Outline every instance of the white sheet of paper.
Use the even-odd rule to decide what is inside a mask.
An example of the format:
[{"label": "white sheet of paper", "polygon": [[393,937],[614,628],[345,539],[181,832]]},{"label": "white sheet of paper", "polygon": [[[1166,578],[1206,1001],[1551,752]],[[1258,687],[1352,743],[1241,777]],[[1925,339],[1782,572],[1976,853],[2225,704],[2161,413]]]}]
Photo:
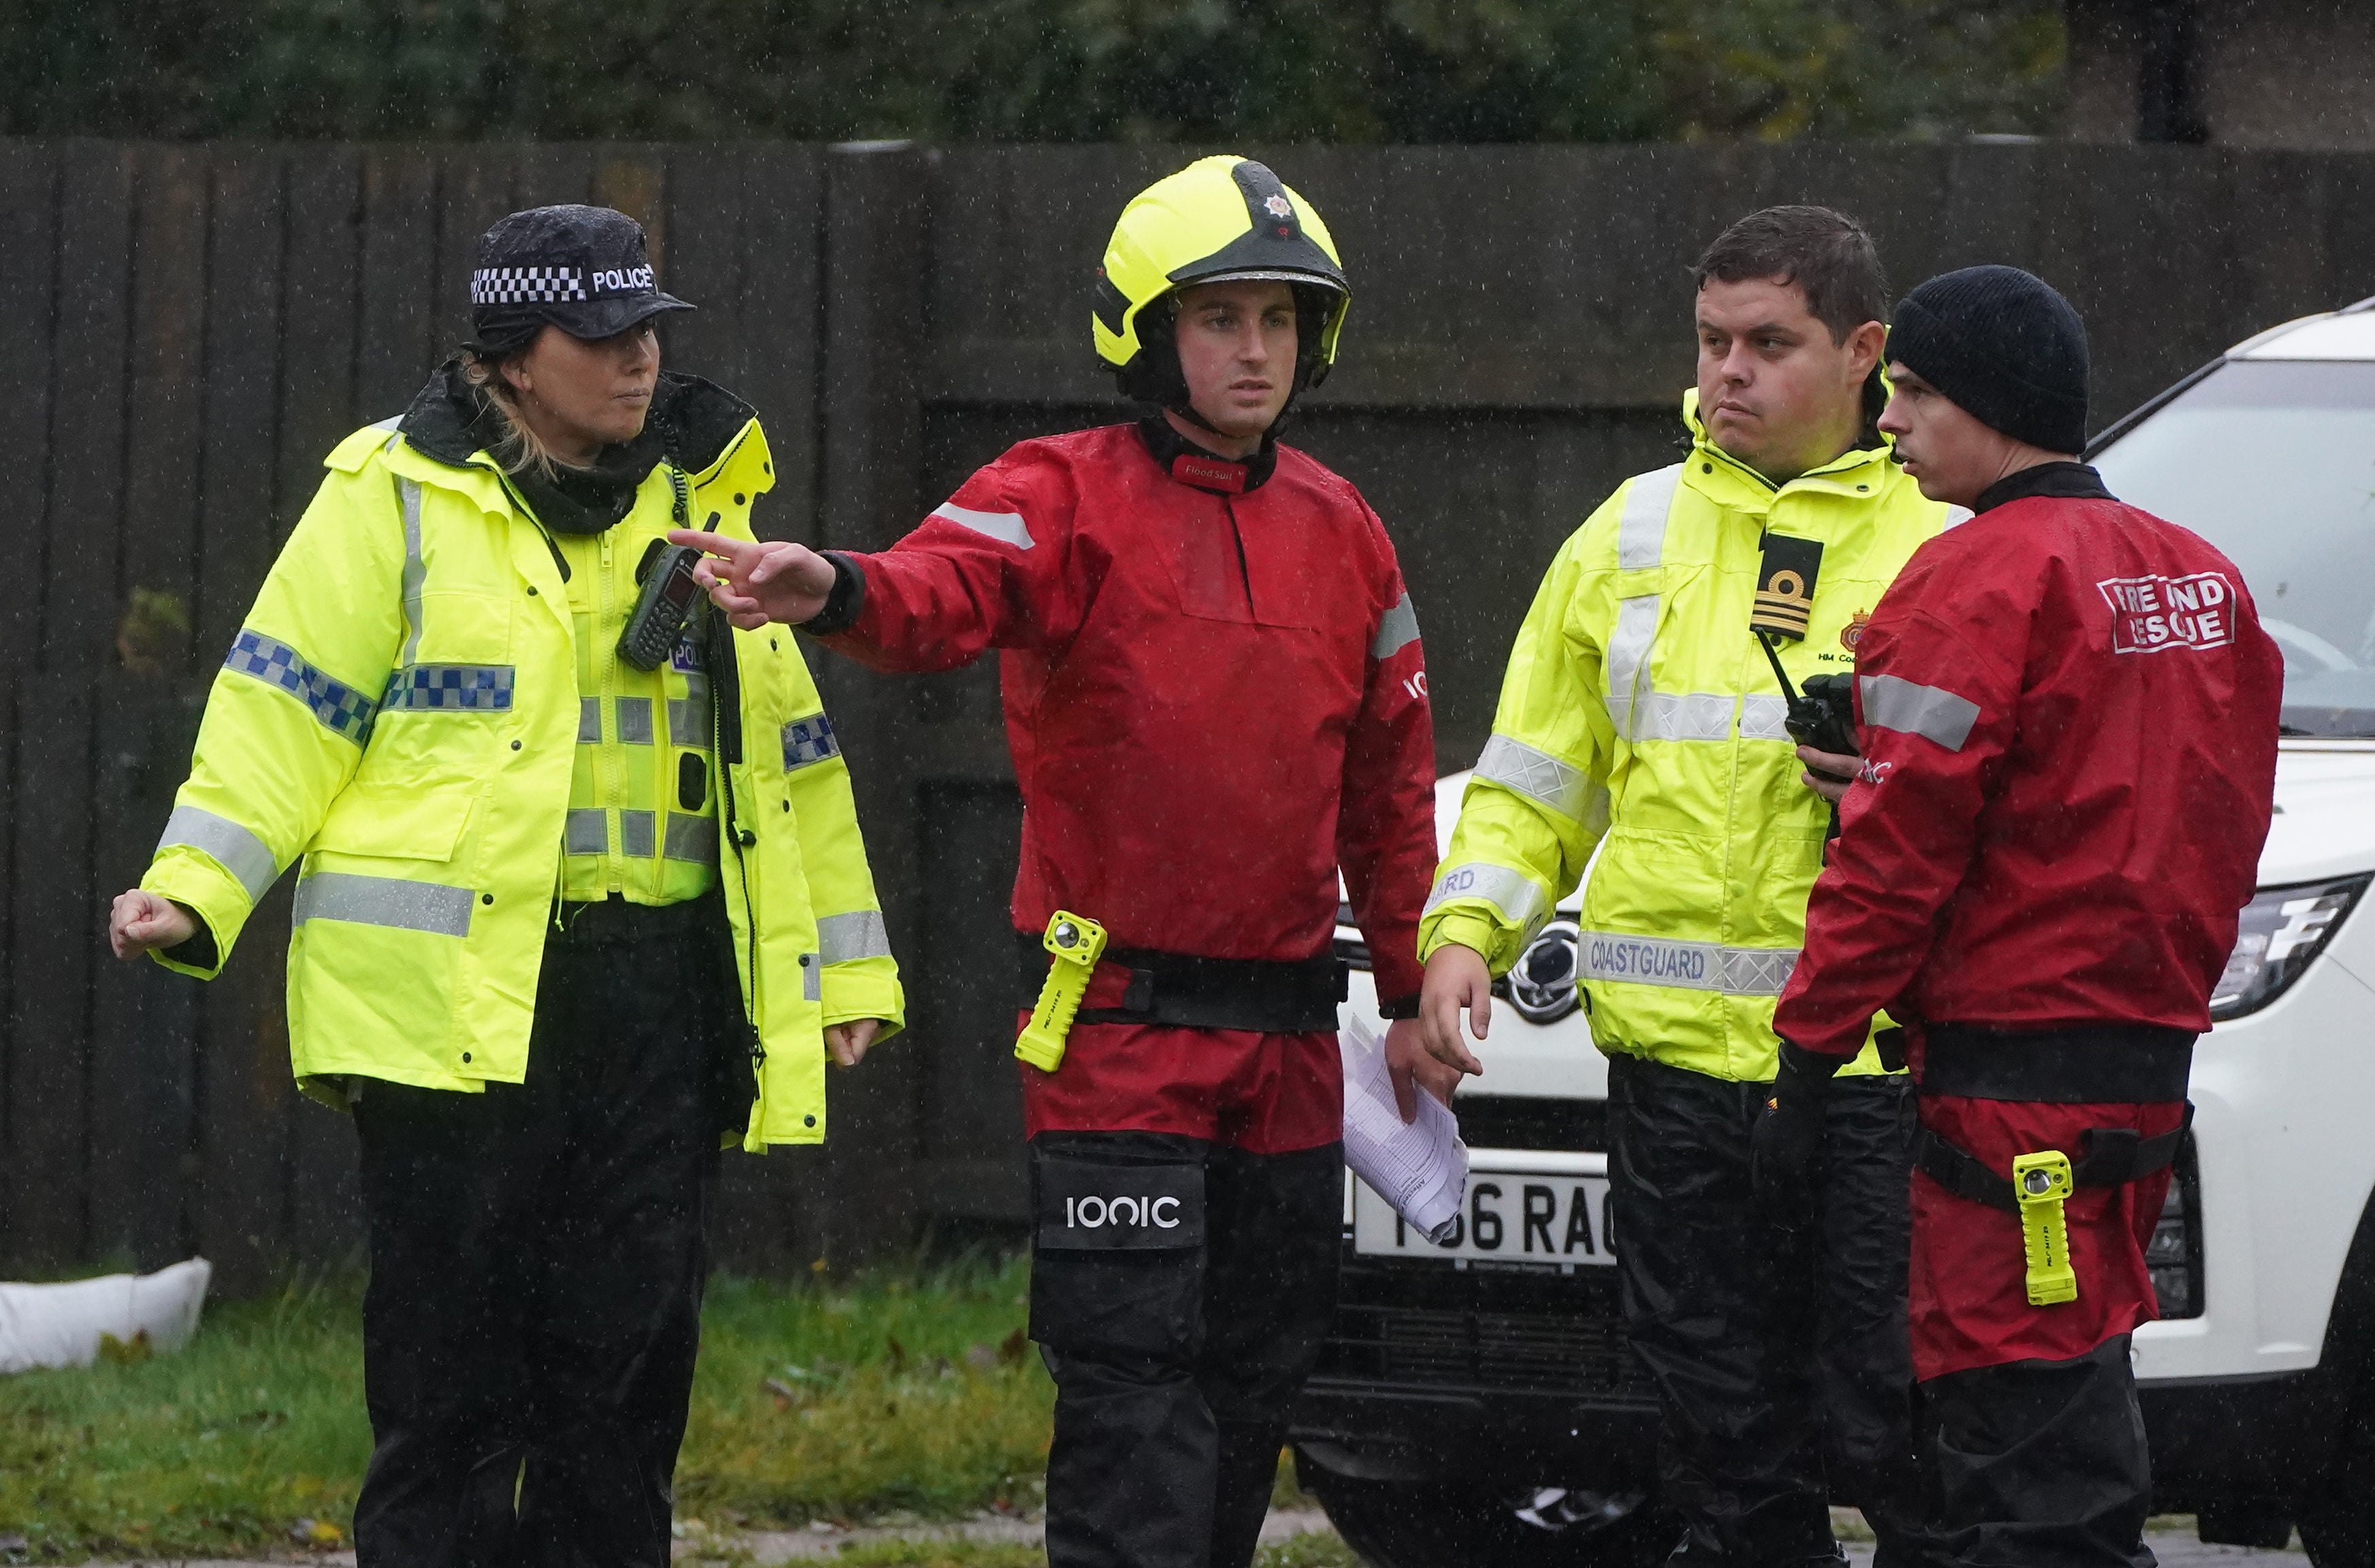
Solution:
[{"label": "white sheet of paper", "polygon": [[1348,1013],[1339,1033],[1345,1079],[1343,1133],[1346,1161],[1355,1174],[1382,1197],[1412,1226],[1438,1244],[1448,1236],[1465,1198],[1470,1161],[1453,1113],[1424,1090],[1417,1093],[1418,1115],[1413,1123],[1404,1124],[1396,1102],[1382,1043],[1359,1016]]}]

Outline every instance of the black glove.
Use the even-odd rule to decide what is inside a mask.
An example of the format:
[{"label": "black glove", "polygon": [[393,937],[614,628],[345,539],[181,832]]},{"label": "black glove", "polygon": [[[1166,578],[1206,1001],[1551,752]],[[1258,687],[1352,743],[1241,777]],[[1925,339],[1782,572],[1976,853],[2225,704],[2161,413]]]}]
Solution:
[{"label": "black glove", "polygon": [[1808,1052],[1785,1040],[1781,1042],[1778,1076],[1752,1133],[1751,1184],[1760,1210],[1770,1223],[1794,1230],[1810,1223],[1826,1160],[1826,1104],[1830,1080],[1847,1059]]}]

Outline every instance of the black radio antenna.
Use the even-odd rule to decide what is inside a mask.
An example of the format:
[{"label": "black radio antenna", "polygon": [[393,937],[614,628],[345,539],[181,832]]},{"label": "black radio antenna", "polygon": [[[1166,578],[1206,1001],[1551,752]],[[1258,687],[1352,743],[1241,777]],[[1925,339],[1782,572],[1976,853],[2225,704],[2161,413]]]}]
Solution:
[{"label": "black radio antenna", "polygon": [[1787,675],[1778,657],[1770,634],[1758,629],[1754,633],[1763,648],[1785,696],[1793,703],[1802,700]]}]

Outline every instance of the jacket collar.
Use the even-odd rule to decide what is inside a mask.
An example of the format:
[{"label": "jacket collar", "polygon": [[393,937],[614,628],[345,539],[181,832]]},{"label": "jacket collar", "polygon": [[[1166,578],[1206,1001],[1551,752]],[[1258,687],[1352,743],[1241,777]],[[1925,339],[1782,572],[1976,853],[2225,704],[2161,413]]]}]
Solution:
[{"label": "jacket collar", "polygon": [[1849,493],[1877,493],[1889,473],[1894,444],[1884,435],[1875,446],[1851,448],[1830,462],[1779,485],[1721,449],[1708,435],[1698,414],[1696,388],[1686,389],[1683,398],[1683,419],[1692,438],[1691,456],[1699,463],[1711,465],[1718,472],[1727,471],[1768,497],[1790,486],[1811,481],[1823,488],[1835,488]]},{"label": "jacket collar", "polygon": [[[662,372],[645,428],[633,441],[604,448],[590,469],[566,469],[549,481],[531,469],[501,477],[546,525],[561,533],[592,534],[614,525],[632,509],[638,486],[666,456],[694,475],[707,472],[756,416],[750,406],[703,378]],[[467,383],[457,359],[442,366],[419,393],[398,425],[398,431],[417,453],[450,468],[496,471],[488,450],[501,439],[501,421],[483,394]]]},{"label": "jacket collar", "polygon": [[1974,514],[1981,514],[2015,501],[2030,498],[2115,500],[2095,469],[2081,462],[2064,460],[2043,463],[2008,475],[1983,491],[1977,500]]},{"label": "jacket collar", "polygon": [[1247,493],[1259,488],[1275,470],[1277,447],[1274,431],[1265,435],[1258,451],[1242,462],[1222,457],[1184,439],[1160,413],[1140,418],[1135,428],[1154,460],[1175,481],[1218,494]]}]

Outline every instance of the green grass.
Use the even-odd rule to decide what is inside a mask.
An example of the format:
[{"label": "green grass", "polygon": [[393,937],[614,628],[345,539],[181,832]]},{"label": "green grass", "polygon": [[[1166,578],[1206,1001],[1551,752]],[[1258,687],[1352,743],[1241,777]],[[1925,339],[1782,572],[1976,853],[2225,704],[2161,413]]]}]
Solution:
[{"label": "green grass", "polygon": [[[1028,1512],[1039,1507],[1053,1389],[1023,1334],[1028,1267],[1020,1260],[810,1285],[721,1279],[710,1290],[688,1434],[677,1477],[679,1518],[719,1530],[798,1527],[811,1521],[903,1523],[960,1519],[983,1509]],[[269,1301],[210,1303],[198,1338],[178,1354],[0,1380],[0,1553],[18,1561],[79,1562],[86,1556],[227,1555],[290,1549],[301,1520],[345,1534],[371,1443],[362,1405],[359,1288],[342,1281],[298,1286]],[[911,1542],[851,1550],[845,1562],[1009,1568],[1009,1547]],[[1334,1558],[1277,1558],[1272,1568],[1331,1568]],[[1039,1568],[1035,1548],[1011,1559],[1013,1568]],[[1282,1468],[1280,1501],[1299,1501]]]},{"label": "green grass", "polygon": [[[850,1568],[1046,1568],[1046,1557],[1037,1547],[962,1542],[900,1542],[873,1543],[845,1548],[836,1558],[824,1560]],[[1300,1536],[1258,1552],[1254,1568],[1364,1568],[1361,1561],[1332,1532]]]}]

